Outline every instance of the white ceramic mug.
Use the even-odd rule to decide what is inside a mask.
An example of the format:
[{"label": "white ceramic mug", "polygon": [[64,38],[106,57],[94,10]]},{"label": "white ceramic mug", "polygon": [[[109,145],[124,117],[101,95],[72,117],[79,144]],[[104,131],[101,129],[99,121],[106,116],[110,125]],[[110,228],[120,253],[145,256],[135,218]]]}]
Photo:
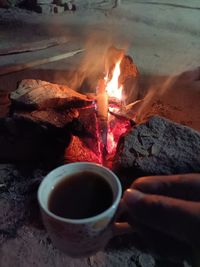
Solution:
[{"label": "white ceramic mug", "polygon": [[[121,198],[122,192],[120,181],[114,173],[108,169],[100,165],[93,163],[79,162],[75,163],[67,164],[57,168],[49,173],[43,180],[40,185],[38,191],[38,199],[41,209],[43,221],[52,241],[56,247],[73,257],[81,257],[91,255],[105,247],[105,246],[113,235],[117,228],[117,234],[121,234],[127,231],[127,226],[123,227],[123,224],[119,224],[116,229],[114,221],[117,209]],[[93,217],[80,219],[70,219],[58,216],[51,212],[48,207],[48,201],[53,188],[61,181],[74,174],[83,173],[81,172],[88,171],[97,174],[109,184],[113,193],[113,201],[110,207],[103,212]]]}]

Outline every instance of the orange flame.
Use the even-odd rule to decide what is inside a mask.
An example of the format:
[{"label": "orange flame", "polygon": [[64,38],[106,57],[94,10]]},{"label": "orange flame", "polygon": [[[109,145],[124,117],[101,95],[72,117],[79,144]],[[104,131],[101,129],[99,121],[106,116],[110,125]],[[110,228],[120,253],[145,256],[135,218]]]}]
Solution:
[{"label": "orange flame", "polygon": [[118,79],[120,75],[120,68],[121,58],[116,64],[114,69],[112,79],[110,81],[106,81],[108,80],[108,73],[105,79],[107,84],[106,85],[106,90],[109,97],[113,97],[119,99],[117,100],[122,100],[122,92],[123,88],[122,84],[120,87]]}]

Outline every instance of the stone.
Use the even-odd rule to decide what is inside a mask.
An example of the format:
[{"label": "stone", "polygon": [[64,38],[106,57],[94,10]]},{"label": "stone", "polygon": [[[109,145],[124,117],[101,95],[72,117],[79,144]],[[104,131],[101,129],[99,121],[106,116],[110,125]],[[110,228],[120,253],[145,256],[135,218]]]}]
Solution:
[{"label": "stone", "polygon": [[54,1],[50,0],[37,0],[37,3],[38,5],[47,4],[47,5],[52,3]]},{"label": "stone", "polygon": [[40,13],[46,14],[50,14],[63,13],[64,11],[64,7],[62,6],[57,5],[53,4],[42,3],[38,3],[38,5],[36,7],[36,11]]},{"label": "stone", "polygon": [[200,133],[188,127],[178,124],[159,116],[153,116],[145,122],[134,127],[120,139],[113,164],[115,169],[125,169],[131,171],[133,175],[137,173],[137,175],[164,175],[200,172]]}]

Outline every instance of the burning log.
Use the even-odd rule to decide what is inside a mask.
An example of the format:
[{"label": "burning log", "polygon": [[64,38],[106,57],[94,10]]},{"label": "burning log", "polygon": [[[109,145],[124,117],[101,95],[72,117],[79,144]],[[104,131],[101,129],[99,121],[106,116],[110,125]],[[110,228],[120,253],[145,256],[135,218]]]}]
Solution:
[{"label": "burning log", "polygon": [[65,149],[69,142],[70,132],[60,130],[52,126],[47,126],[41,123],[37,123],[29,119],[21,117],[7,117],[0,119],[0,148],[0,161],[15,162],[42,162],[54,165],[54,164],[60,160],[63,154]]},{"label": "burning log", "polygon": [[112,46],[108,50],[105,60],[105,70],[108,75],[108,80],[110,80],[113,76],[113,72],[117,62],[120,62],[120,73],[118,79],[119,87],[123,86],[123,101],[127,104],[131,103],[136,100],[138,99],[139,93],[138,81],[139,73],[137,68],[133,60],[130,56],[126,55],[125,56],[125,51],[122,49],[118,49]]},{"label": "burning log", "polygon": [[36,110],[31,112],[23,111],[18,111],[13,114],[13,117],[19,118],[23,119],[24,118],[28,119],[36,123],[47,126],[53,126],[57,128],[63,128],[73,121],[73,119],[78,117],[79,115],[79,113],[77,109],[64,110],[60,111],[53,110],[49,109],[45,110]]},{"label": "burning log", "polygon": [[[7,161],[34,161],[38,159],[44,162],[49,160],[51,156],[51,162],[63,161],[65,151],[69,144],[71,135],[75,135],[81,142],[83,151],[88,150],[88,158],[86,157],[87,153],[85,153],[85,161],[90,161],[93,157],[95,162],[100,162],[101,158],[100,143],[96,111],[92,99],[88,100],[86,96],[80,94],[66,87],[52,84],[46,82],[34,80],[23,80],[17,91],[12,93],[12,111],[9,118],[5,113],[0,121],[1,132],[0,133],[0,144],[1,148],[0,156],[0,160]],[[4,104],[6,96],[2,95],[0,102]],[[73,109],[69,108],[73,104]],[[91,153],[95,155],[90,157]],[[72,152],[70,155],[73,158]],[[71,147],[74,145],[70,143]]]},{"label": "burning log", "polygon": [[120,170],[125,169],[129,171],[131,178],[137,175],[155,175],[164,174],[164,175],[181,173],[200,172],[200,133],[190,128],[178,124],[158,116],[154,116],[144,123],[132,128],[131,130],[120,139],[114,161],[114,168]]},{"label": "burning log", "polygon": [[9,112],[10,107],[10,103],[9,94],[5,91],[0,91],[0,118],[3,117],[7,116]]},{"label": "burning log", "polygon": [[44,81],[27,79],[29,80],[22,80],[19,85],[16,91],[11,93],[11,99],[17,106],[21,107],[25,107],[35,109],[42,109],[53,108],[57,109],[64,108],[74,108],[79,107],[86,106],[92,103],[92,100],[87,98],[88,97],[75,91],[66,86],[54,84]]},{"label": "burning log", "polygon": [[97,90],[97,105],[98,123],[99,133],[101,138],[102,148],[102,152],[103,156],[105,156],[107,152],[106,153],[107,147],[107,142],[108,124],[108,96],[106,90],[106,85],[104,80],[99,80],[99,82]]},{"label": "burning log", "polygon": [[64,158],[65,163],[70,162],[76,162],[83,161],[101,163],[101,157],[98,157],[92,150],[88,148],[80,138],[76,136],[73,136],[70,142],[70,145],[65,149]]},{"label": "burning log", "polygon": [[67,127],[66,126],[66,130],[70,130],[68,129],[71,128],[72,134],[79,137],[83,142],[85,146],[89,149],[94,153],[95,153],[98,158],[101,158],[101,153],[102,153],[100,145],[101,143],[100,136],[99,138],[98,120],[95,109],[95,106],[92,107],[79,109],[79,115],[77,118],[73,119],[72,123]]}]

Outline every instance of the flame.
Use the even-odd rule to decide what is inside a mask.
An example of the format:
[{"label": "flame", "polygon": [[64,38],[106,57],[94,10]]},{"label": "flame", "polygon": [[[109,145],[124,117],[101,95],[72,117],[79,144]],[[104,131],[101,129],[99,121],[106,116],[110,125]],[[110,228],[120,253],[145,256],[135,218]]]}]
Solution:
[{"label": "flame", "polygon": [[118,81],[120,74],[120,68],[121,58],[116,64],[114,69],[112,78],[109,82],[108,79],[108,73],[106,77],[105,76],[106,84],[106,90],[109,97],[113,97],[119,99],[117,100],[122,100],[122,95],[123,85],[119,86],[119,81]]}]

